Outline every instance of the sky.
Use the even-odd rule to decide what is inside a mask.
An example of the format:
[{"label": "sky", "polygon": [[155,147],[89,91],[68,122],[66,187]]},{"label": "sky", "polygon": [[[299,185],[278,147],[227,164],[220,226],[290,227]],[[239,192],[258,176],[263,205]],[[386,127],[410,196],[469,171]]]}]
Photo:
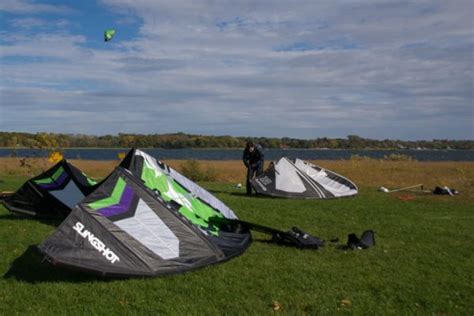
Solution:
[{"label": "sky", "polygon": [[[310,138],[356,135],[368,138],[413,140],[430,139],[474,139],[474,49],[473,2],[469,0],[391,1],[325,1],[249,0],[169,1],[147,0],[53,1],[1,0],[0,5],[0,131],[47,132],[94,134],[141,133],[145,134],[183,132],[192,134]],[[103,42],[103,31],[109,28],[116,28],[116,35],[111,42]]]}]

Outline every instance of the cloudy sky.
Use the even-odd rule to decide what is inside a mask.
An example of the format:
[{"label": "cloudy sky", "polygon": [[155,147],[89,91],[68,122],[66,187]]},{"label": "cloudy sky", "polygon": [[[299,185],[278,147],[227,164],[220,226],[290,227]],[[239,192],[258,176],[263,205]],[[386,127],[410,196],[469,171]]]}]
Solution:
[{"label": "cloudy sky", "polygon": [[[472,0],[434,1],[286,1],[273,0],[205,1],[112,0],[54,1],[0,0],[0,131],[44,131],[93,134],[181,132],[214,135],[296,137],[300,138],[341,137],[352,134],[373,138],[426,139],[440,138],[473,139],[474,78],[473,71],[474,37]],[[103,30],[114,27],[118,32],[111,42],[103,42]]]}]

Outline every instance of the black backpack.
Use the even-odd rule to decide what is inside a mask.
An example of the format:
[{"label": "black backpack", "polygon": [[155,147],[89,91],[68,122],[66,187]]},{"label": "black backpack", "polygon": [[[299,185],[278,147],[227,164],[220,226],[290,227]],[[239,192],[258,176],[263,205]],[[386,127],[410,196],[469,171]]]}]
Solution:
[{"label": "black backpack", "polygon": [[349,234],[348,236],[347,247],[351,248],[352,249],[366,249],[375,245],[375,233],[371,230],[366,230],[368,231],[364,231],[360,239],[353,233]]},{"label": "black backpack", "polygon": [[456,189],[452,189],[447,187],[448,186],[442,187],[437,186],[433,191],[433,194],[438,195],[458,195],[459,193]]}]

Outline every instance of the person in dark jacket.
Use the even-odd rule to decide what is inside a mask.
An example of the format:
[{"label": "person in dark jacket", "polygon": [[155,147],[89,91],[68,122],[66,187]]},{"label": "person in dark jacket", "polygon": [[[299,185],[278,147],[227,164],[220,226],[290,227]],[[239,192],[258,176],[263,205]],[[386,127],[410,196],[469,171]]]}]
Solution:
[{"label": "person in dark jacket", "polygon": [[249,141],[246,145],[246,147],[243,153],[243,162],[247,169],[247,179],[246,184],[247,194],[251,195],[252,189],[251,181],[254,175],[259,176],[263,172],[264,162],[264,155],[262,146]]}]

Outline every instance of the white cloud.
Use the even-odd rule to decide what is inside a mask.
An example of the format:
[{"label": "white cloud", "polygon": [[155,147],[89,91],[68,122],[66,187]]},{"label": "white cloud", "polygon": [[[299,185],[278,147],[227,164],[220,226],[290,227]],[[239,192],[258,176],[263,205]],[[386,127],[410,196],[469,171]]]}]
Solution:
[{"label": "white cloud", "polygon": [[73,11],[69,7],[62,5],[56,5],[33,3],[35,2],[24,0],[2,0],[0,3],[0,11],[3,11],[11,13],[22,14],[52,13],[56,14],[69,13]]},{"label": "white cloud", "polygon": [[10,24],[12,28],[18,28],[26,30],[33,30],[37,31],[39,29],[43,30],[47,30],[63,28],[67,27],[70,23],[64,19],[53,20],[49,20],[38,18],[28,17],[26,18],[18,18],[10,20]]},{"label": "white cloud", "polygon": [[[1,94],[3,111],[9,119],[1,124],[9,129],[41,130],[35,121],[37,116],[43,117],[42,124],[53,117],[57,131],[104,133],[117,132],[141,132],[146,133],[179,131],[202,133],[309,137],[356,135],[381,138],[431,138],[438,137],[473,138],[471,132],[473,95],[472,36],[472,11],[464,9],[470,2],[421,1],[402,3],[383,1],[377,3],[336,1],[319,3],[311,1],[221,1],[217,2],[104,0],[105,7],[120,13],[120,21],[142,21],[138,37],[128,41],[120,39],[120,27],[116,40],[104,47],[89,47],[86,36],[69,34],[61,27],[32,35],[19,31],[4,37],[0,56],[16,61],[2,64]],[[25,27],[45,21],[29,17],[12,21]],[[281,50],[293,46],[306,48],[301,51]],[[36,114],[25,124],[25,112]]]}]

